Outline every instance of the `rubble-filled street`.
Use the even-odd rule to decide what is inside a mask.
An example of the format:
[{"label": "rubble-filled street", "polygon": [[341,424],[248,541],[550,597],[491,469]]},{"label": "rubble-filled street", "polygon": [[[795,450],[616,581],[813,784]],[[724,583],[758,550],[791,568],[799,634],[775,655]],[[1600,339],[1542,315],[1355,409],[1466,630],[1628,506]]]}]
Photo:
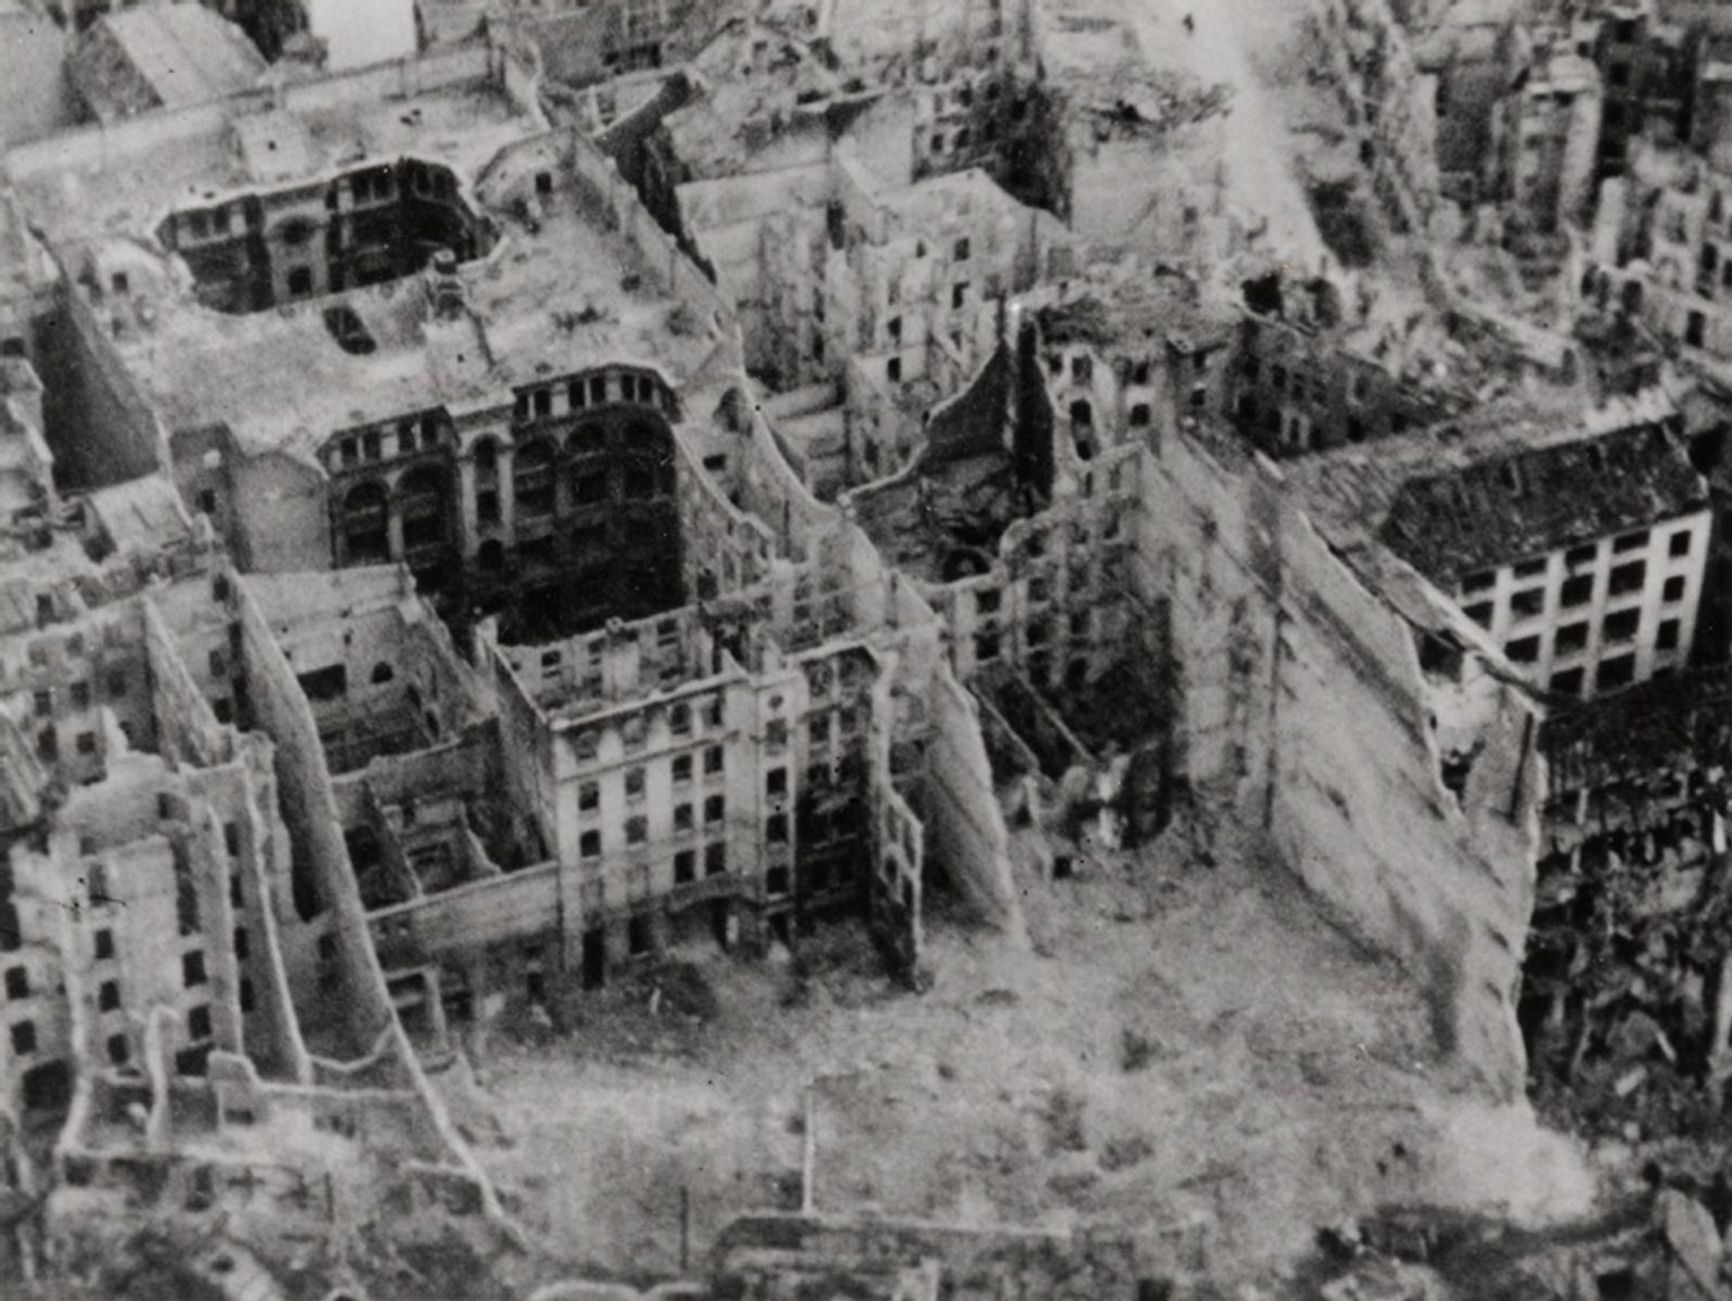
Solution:
[{"label": "rubble-filled street", "polygon": [[1504,1207],[1522,1224],[1580,1216],[1593,1205],[1594,1178],[1576,1145],[1540,1129],[1524,1108],[1488,1108],[1464,1093],[1423,1033],[1423,1014],[1387,967],[1314,918],[1302,895],[1248,863],[1205,864],[1182,828],[1142,854],[1083,862],[1071,878],[1046,885],[1024,875],[1033,954],[940,920],[933,928],[935,984],[919,997],[888,989],[862,966],[858,937],[821,932],[766,968],[710,957],[661,981],[648,974],[560,1036],[534,1026],[495,1030],[468,1046],[476,1087],[452,1087],[453,1116],[474,1136],[479,1157],[536,1232],[577,1261],[626,1274],[678,1271],[683,1207],[689,1208],[689,1251],[701,1254],[741,1204],[799,1208],[809,1124],[817,1209],[965,1222],[1111,1226],[1132,1233],[1177,1276],[1269,1281],[1309,1246],[1318,1225],[1341,1223],[1388,1203]]}]

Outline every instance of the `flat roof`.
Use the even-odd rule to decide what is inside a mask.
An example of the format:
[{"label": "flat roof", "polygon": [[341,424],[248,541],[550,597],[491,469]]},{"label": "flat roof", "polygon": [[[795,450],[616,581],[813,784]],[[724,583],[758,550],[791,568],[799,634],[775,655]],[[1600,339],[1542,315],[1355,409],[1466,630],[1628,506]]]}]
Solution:
[{"label": "flat roof", "polygon": [[[29,219],[56,245],[73,246],[107,236],[153,241],[155,229],[171,210],[217,202],[298,181],[315,182],[372,162],[389,162],[408,155],[445,163],[461,174],[474,174],[507,144],[543,130],[540,120],[523,112],[491,72],[491,51],[477,46],[403,64],[394,94],[375,71],[247,93],[219,102],[66,133],[10,150],[4,162]],[[403,84],[420,86],[413,94],[401,93]]]},{"label": "flat roof", "polygon": [[[152,321],[139,320],[115,345],[173,431],[226,425],[244,451],[311,459],[332,433],[442,406],[453,410],[501,402],[512,388],[611,363],[655,369],[676,389],[700,369],[721,341],[714,322],[676,318],[676,304],[630,239],[603,226],[590,208],[594,198],[566,163],[551,162],[541,139],[504,150],[478,185],[481,206],[498,222],[499,239],[489,254],[456,269],[466,306],[452,318],[435,316],[425,278],[414,276],[235,317],[186,299],[154,311]],[[358,356],[337,345],[324,314],[340,304],[352,311],[375,341],[376,351]],[[532,219],[517,200],[540,171],[549,172],[553,189],[535,195],[540,214]]]}]

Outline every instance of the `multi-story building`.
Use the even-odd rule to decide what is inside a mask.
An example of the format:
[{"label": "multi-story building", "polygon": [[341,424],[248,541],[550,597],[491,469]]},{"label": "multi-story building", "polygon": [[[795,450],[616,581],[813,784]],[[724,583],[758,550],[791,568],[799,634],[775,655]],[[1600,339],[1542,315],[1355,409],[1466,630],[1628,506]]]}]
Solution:
[{"label": "multi-story building", "polygon": [[1636,151],[1625,175],[1608,182],[1603,190],[1582,297],[1588,311],[1634,320],[1679,352],[1690,365],[1719,373],[1732,358],[1732,222],[1727,205],[1732,193],[1732,178],[1684,152],[1646,149]]},{"label": "multi-story building", "polygon": [[1408,34],[1385,0],[1332,0],[1324,8],[1326,51],[1333,62],[1332,75],[1350,126],[1357,136],[1360,162],[1369,172],[1373,188],[1396,230],[1426,232],[1441,198],[1442,182],[1437,156],[1436,79],[1420,69]]},{"label": "multi-story building", "polygon": [[1271,273],[1245,283],[1240,319],[1226,367],[1226,412],[1244,438],[1270,456],[1289,457],[1402,434],[1426,425],[1467,404],[1466,395],[1425,375],[1420,351],[1398,325],[1352,318],[1341,287],[1323,278],[1299,282]]},{"label": "multi-story building", "polygon": [[[693,457],[728,459],[711,418],[730,380],[729,306],[640,211],[609,163],[575,132],[543,133],[532,102],[515,99],[495,49],[466,48],[417,65],[424,92],[409,102],[377,103],[371,73],[319,83],[321,98],[259,111],[240,103],[209,114],[208,131],[169,144],[143,119],[102,146],[146,165],[168,213],[129,188],[127,233],[106,232],[101,212],[124,194],[97,195],[82,214],[45,219],[67,280],[60,311],[102,416],[87,443],[114,475],[169,466],[189,504],[210,517],[248,569],[286,571],[405,560],[452,617],[531,607],[552,632],[678,604],[680,541],[672,505],[678,473],[698,473]],[[49,150],[11,158],[26,210],[53,201],[69,156]],[[372,142],[369,161],[338,163],[324,154],[355,131]],[[675,426],[688,424],[696,451],[676,452]]]},{"label": "multi-story building", "polygon": [[1534,417],[1518,407],[1475,412],[1390,444],[1370,457],[1343,451],[1301,473],[1360,494],[1389,549],[1454,597],[1522,675],[1556,696],[1577,698],[1604,694],[1685,666],[1691,653],[1708,557],[1711,517],[1706,486],[1672,428],[1676,411],[1656,390],[1579,417]]},{"label": "multi-story building", "polygon": [[1490,193],[1506,201],[1506,244],[1519,236],[1544,241],[1580,221],[1591,209],[1603,109],[1600,73],[1591,61],[1578,55],[1551,51],[1536,57],[1518,86],[1502,99],[1494,116],[1489,152]]},{"label": "multi-story building", "polygon": [[1632,145],[1644,138],[1661,145],[1675,145],[1686,138],[1697,50],[1686,26],[1659,20],[1652,0],[1632,0],[1628,3],[1610,5],[1598,20],[1597,31],[1590,32],[1592,55],[1602,74],[1604,93],[1598,148],[1598,177],[1623,175],[1631,162]]}]

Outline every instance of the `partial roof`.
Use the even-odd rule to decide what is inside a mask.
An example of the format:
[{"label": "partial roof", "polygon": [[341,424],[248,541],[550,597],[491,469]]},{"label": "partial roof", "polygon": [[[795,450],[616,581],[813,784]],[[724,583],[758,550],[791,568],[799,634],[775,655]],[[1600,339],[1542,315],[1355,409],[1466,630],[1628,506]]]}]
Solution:
[{"label": "partial roof", "polygon": [[1331,452],[1288,467],[1290,477],[1336,544],[1379,542],[1434,582],[1445,585],[1473,573],[1692,513],[1707,505],[1707,487],[1667,424],[1677,412],[1667,395],[1654,390],[1583,414],[1551,413],[1520,406],[1495,406],[1414,436]]},{"label": "partial roof", "polygon": [[100,17],[78,41],[67,61],[72,82],[96,118],[107,121],[158,108],[209,102],[255,85],[267,67],[264,59],[239,27],[199,3],[176,3],[126,9]]}]

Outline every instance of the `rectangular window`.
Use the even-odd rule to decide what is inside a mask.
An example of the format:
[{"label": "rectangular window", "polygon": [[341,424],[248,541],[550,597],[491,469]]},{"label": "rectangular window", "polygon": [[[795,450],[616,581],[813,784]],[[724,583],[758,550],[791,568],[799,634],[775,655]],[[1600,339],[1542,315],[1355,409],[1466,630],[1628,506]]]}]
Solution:
[{"label": "rectangular window", "polygon": [[580,811],[595,811],[599,806],[599,783],[594,781],[587,781],[580,784],[578,791],[578,807]]},{"label": "rectangular window", "polygon": [[640,766],[626,770],[624,782],[627,799],[641,799],[645,793],[646,777],[645,769]]},{"label": "rectangular window", "polygon": [[704,805],[704,820],[706,824],[716,824],[723,820],[725,809],[724,797],[717,795],[713,795],[706,798]]},{"label": "rectangular window", "polygon": [[89,708],[91,701],[91,691],[90,684],[84,680],[72,683],[70,690],[70,704],[73,709],[81,710]]},{"label": "rectangular window", "polygon": [[34,1024],[29,1021],[22,1021],[13,1025],[10,1032],[12,1048],[15,1054],[22,1056],[34,1052],[37,1042]]},{"label": "rectangular window", "polygon": [[771,816],[766,823],[766,838],[769,843],[776,844],[786,843],[788,839],[788,820],[786,815],[778,813]]},{"label": "rectangular window", "polygon": [[30,993],[30,982],[27,968],[19,966],[6,969],[4,980],[5,989],[8,999],[17,1000],[28,997]]},{"label": "rectangular window", "polygon": [[1568,577],[1562,585],[1560,596],[1560,605],[1564,607],[1578,607],[1591,601],[1594,588],[1594,576],[1590,574]]},{"label": "rectangular window", "polygon": [[1514,568],[1515,577],[1519,579],[1535,577],[1545,574],[1549,566],[1549,557],[1541,557],[1519,563]]},{"label": "rectangular window", "polygon": [[673,862],[673,869],[674,881],[676,885],[687,884],[695,880],[696,870],[696,855],[694,850],[683,850],[676,853]]},{"label": "rectangular window", "polygon": [[1668,542],[1668,551],[1670,556],[1674,558],[1681,558],[1690,555],[1692,543],[1692,534],[1690,530],[1686,529],[1671,533]]},{"label": "rectangular window", "polygon": [[646,842],[648,826],[646,816],[638,815],[627,819],[625,826],[626,840],[629,845],[640,845]]},{"label": "rectangular window", "polygon": [[584,858],[595,858],[600,856],[602,851],[602,839],[600,830],[591,830],[583,833],[580,838],[580,856]]},{"label": "rectangular window", "polygon": [[1597,690],[1606,691],[1628,685],[1634,680],[1635,658],[1631,655],[1625,655],[1614,659],[1604,661],[1599,665],[1596,677]]},{"label": "rectangular window", "polygon": [[1629,609],[1616,612],[1607,616],[1602,625],[1602,639],[1608,643],[1624,643],[1634,640],[1639,630],[1641,619],[1641,611],[1637,609]]},{"label": "rectangular window", "polygon": [[1538,661],[1540,648],[1540,639],[1537,635],[1522,638],[1508,643],[1505,648],[1506,654],[1513,663],[1532,663]]},{"label": "rectangular window", "polygon": [[107,690],[111,698],[117,698],[124,697],[128,690],[128,679],[124,670],[117,670],[110,673],[107,680]]},{"label": "rectangular window", "polygon": [[112,930],[104,928],[97,930],[94,934],[94,955],[97,960],[105,960],[113,958],[115,951],[114,939]]},{"label": "rectangular window", "polygon": [[1517,618],[1533,617],[1545,613],[1545,587],[1534,587],[1515,592],[1511,598],[1511,607],[1512,615]]},{"label": "rectangular window", "polygon": [[1557,632],[1554,645],[1555,654],[1562,656],[1577,653],[1587,646],[1589,626],[1585,621],[1561,627]]},{"label": "rectangular window", "polygon": [[1616,567],[1611,571],[1609,591],[1613,596],[1622,595],[1641,591],[1645,582],[1646,570],[1644,561],[1634,561]]},{"label": "rectangular window", "polygon": [[1496,580],[1496,571],[1485,571],[1468,576],[1462,581],[1462,590],[1465,595],[1486,590],[1495,586]]},{"label": "rectangular window", "polygon": [[33,693],[33,710],[37,717],[44,717],[51,715],[53,710],[52,693],[48,690],[39,690]]},{"label": "rectangular window", "polygon": [[714,775],[722,773],[724,769],[724,752],[721,746],[713,746],[706,749],[704,755],[704,771],[706,775]]},{"label": "rectangular window", "polygon": [[1683,600],[1686,588],[1686,580],[1682,575],[1666,578],[1662,591],[1663,602],[1667,604],[1674,604]]},{"label": "rectangular window", "polygon": [[694,809],[691,803],[682,803],[675,806],[673,814],[673,826],[676,831],[690,831],[694,825]]},{"label": "rectangular window", "polygon": [[706,846],[705,851],[705,871],[707,876],[715,876],[727,872],[726,851],[725,843],[717,842]]},{"label": "rectangular window", "polygon": [[182,961],[183,973],[183,984],[189,988],[206,983],[207,977],[204,952],[194,951],[183,955]]},{"label": "rectangular window", "polygon": [[688,784],[692,780],[693,772],[693,762],[691,754],[683,754],[674,757],[672,761],[672,779],[675,785]]},{"label": "rectangular window", "polygon": [[1480,602],[1465,608],[1464,613],[1470,620],[1484,628],[1489,629],[1492,623],[1493,615],[1493,605],[1489,602]]},{"label": "rectangular window", "polygon": [[102,983],[99,988],[98,1004],[101,1011],[112,1011],[121,1008],[121,996],[119,982],[110,980]]},{"label": "rectangular window", "polygon": [[1574,697],[1580,697],[1584,680],[1584,669],[1577,667],[1558,672],[1552,675],[1549,686],[1551,691],[1558,694]]},{"label": "rectangular window", "polygon": [[1565,557],[1566,567],[1573,569],[1586,565],[1594,564],[1598,555],[1598,544],[1586,544],[1569,549]]},{"label": "rectangular window", "polygon": [[1656,648],[1661,651],[1671,651],[1677,649],[1680,643],[1681,622],[1677,619],[1669,619],[1661,622],[1657,631]]},{"label": "rectangular window", "polygon": [[106,1044],[107,1055],[111,1065],[118,1067],[125,1065],[129,1059],[129,1047],[127,1036],[123,1033],[117,1033],[108,1037]]},{"label": "rectangular window", "polygon": [[212,1035],[212,1023],[209,1005],[200,1005],[189,1009],[187,1023],[189,1036],[195,1041],[202,1041],[210,1039]]},{"label": "rectangular window", "polygon": [[785,794],[787,789],[787,770],[783,768],[776,768],[769,771],[766,778],[766,794],[776,796]]},{"label": "rectangular window", "polygon": [[1638,532],[1621,536],[1614,541],[1613,550],[1616,555],[1645,549],[1648,544],[1650,535],[1646,529]]}]

